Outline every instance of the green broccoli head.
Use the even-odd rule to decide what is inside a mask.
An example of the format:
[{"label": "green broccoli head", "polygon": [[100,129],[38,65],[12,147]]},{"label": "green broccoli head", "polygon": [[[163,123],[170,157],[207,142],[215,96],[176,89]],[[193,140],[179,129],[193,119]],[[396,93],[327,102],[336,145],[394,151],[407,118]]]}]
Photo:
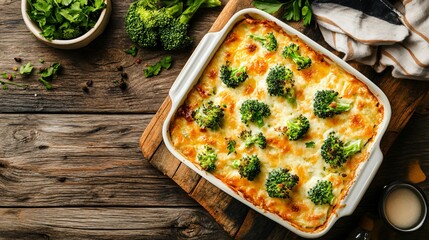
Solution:
[{"label": "green broccoli head", "polygon": [[310,58],[308,57],[304,57],[302,56],[298,53],[299,47],[297,44],[293,43],[289,44],[291,45],[285,47],[282,53],[285,58],[290,58],[296,65],[297,63],[297,69],[300,70],[310,67],[312,62]]},{"label": "green broccoli head", "polygon": [[[195,13],[207,0],[193,0],[185,10],[181,14],[178,18],[171,22],[166,26],[160,28],[160,39],[161,43],[165,50],[178,50],[183,49],[187,47],[193,43],[192,38],[188,34],[189,22]],[[216,2],[211,2],[212,5],[216,4]]]},{"label": "green broccoli head", "polygon": [[349,142],[345,145],[335,134],[335,132],[330,132],[327,139],[326,138],[324,142],[321,147],[321,154],[324,161],[334,168],[341,167],[347,160],[351,156],[359,152],[362,148],[362,144],[361,140],[357,140]]},{"label": "green broccoli head", "polygon": [[289,102],[293,104],[296,102],[294,88],[293,90],[294,83],[293,76],[293,72],[288,68],[282,65],[277,65],[270,68],[266,80],[268,93],[273,96],[281,96],[286,98]]},{"label": "green broccoli head", "polygon": [[262,127],[264,124],[264,118],[270,116],[271,114],[270,110],[268,105],[262,102],[260,102],[256,100],[248,100],[244,101],[240,108],[241,117],[241,121],[247,125],[250,123],[248,122],[255,122],[258,127]]},{"label": "green broccoli head", "polygon": [[209,146],[210,145],[205,145],[203,150],[201,151],[203,152],[198,153],[197,158],[201,167],[205,170],[209,172],[215,170],[216,166],[215,164],[217,160],[217,155],[213,147]]},{"label": "green broccoli head", "polygon": [[332,183],[331,182],[327,180],[321,181],[319,180],[315,186],[310,189],[307,193],[309,198],[314,204],[318,205],[327,204],[332,205],[334,198]]},{"label": "green broccoli head", "polygon": [[160,35],[160,41],[164,49],[170,51],[182,49],[191,45],[193,41],[191,37],[189,36],[188,35],[188,24],[181,23],[178,19],[177,19],[173,21],[167,26],[159,29]]},{"label": "green broccoli head", "polygon": [[245,142],[245,146],[248,147],[249,147],[254,144],[258,146],[258,147],[262,149],[266,148],[266,139],[262,132],[261,132],[258,134],[252,135],[252,131],[244,130],[246,131],[241,132],[240,135],[240,139],[241,139]]},{"label": "green broccoli head", "polygon": [[333,90],[322,90],[317,92],[315,95],[313,106],[314,113],[317,117],[322,118],[330,118],[337,114],[340,114],[347,111],[351,110],[351,102],[345,101],[338,97],[339,93]]},{"label": "green broccoli head", "polygon": [[214,105],[212,101],[209,101],[207,105],[202,104],[202,106],[201,106],[192,113],[192,115],[196,123],[203,129],[209,128],[210,129],[215,130],[219,128],[222,122],[224,115],[223,109],[218,105]]},{"label": "green broccoli head", "polygon": [[298,175],[291,174],[288,169],[281,168],[277,168],[279,169],[272,170],[269,174],[265,184],[266,189],[269,196],[273,198],[289,198],[294,186],[298,183],[299,179]]},{"label": "green broccoli head", "polygon": [[244,66],[234,69],[230,67],[230,62],[227,61],[226,64],[223,64],[220,69],[220,78],[223,83],[228,87],[232,88],[236,88],[237,87],[248,78],[248,75],[246,71],[246,67]]},{"label": "green broccoli head", "polygon": [[287,127],[286,134],[287,135],[289,140],[297,140],[301,138],[308,132],[310,125],[309,121],[306,117],[301,114],[297,117],[288,121],[287,123]]},{"label": "green broccoli head", "polygon": [[[189,21],[200,6],[204,4],[207,0],[195,0],[189,3],[189,5],[183,12],[183,1],[170,1],[148,0],[141,0],[131,3],[125,19],[125,29],[132,41],[141,47],[147,47],[151,48],[156,47],[160,42],[165,50],[177,50],[182,49],[188,46],[192,43],[192,39],[188,34]],[[211,1],[208,6],[213,7],[221,2]]]},{"label": "green broccoli head", "polygon": [[253,155],[251,156],[246,156],[242,157],[239,161],[239,163],[237,162],[235,163],[236,167],[238,164],[238,169],[241,177],[245,177],[246,178],[250,181],[254,180],[257,177],[261,170],[261,163],[257,155]]},{"label": "green broccoli head", "polygon": [[264,48],[271,52],[275,52],[277,49],[277,41],[273,33],[271,32],[263,36],[260,36],[252,34],[251,33],[250,38],[254,39],[254,40],[259,42]]},{"label": "green broccoli head", "polygon": [[138,1],[131,3],[125,18],[125,29],[128,35],[132,41],[141,47],[153,47],[157,46],[158,38],[158,31],[154,28],[149,28],[145,26],[145,22],[140,18],[141,14],[139,12],[142,7],[140,2],[145,2],[143,1]]},{"label": "green broccoli head", "polygon": [[139,16],[140,20],[144,23],[145,28],[154,28],[158,26],[158,24],[163,22],[165,22],[161,19],[167,16],[166,15],[162,10],[157,9],[153,10],[149,10],[144,8],[137,8],[136,11]]}]

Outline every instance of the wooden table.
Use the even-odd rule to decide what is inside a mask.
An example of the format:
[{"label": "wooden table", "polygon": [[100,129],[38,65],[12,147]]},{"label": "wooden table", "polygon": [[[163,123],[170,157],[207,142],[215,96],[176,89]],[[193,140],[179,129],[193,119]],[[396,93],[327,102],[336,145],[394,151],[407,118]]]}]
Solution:
[{"label": "wooden table", "polygon": [[[191,50],[171,54],[174,60],[174,67],[154,78],[144,78],[143,73],[146,64],[152,64],[168,53],[161,51],[142,50],[135,58],[124,53],[123,49],[133,46],[124,31],[124,16],[131,1],[113,1],[113,12],[107,29],[102,35],[86,48],[71,51],[57,50],[38,42],[25,26],[20,13],[20,1],[0,0],[0,72],[12,73],[14,67],[30,61],[37,68],[59,61],[64,67],[64,71],[53,83],[55,90],[47,91],[37,80],[37,74],[22,78],[18,73],[15,82],[30,85],[26,90],[11,86],[8,90],[0,90],[0,239],[167,239],[178,238],[201,239],[227,239],[231,237],[214,218],[170,179],[162,174],[143,159],[138,143],[141,134],[164,100],[172,83],[191,54]],[[331,239],[343,239],[356,225],[361,216],[368,213],[376,216],[376,203],[380,187],[392,181],[406,178],[408,163],[418,160],[423,170],[429,175],[429,98],[425,98],[403,133],[393,132],[388,138],[399,136],[385,160],[369,190],[353,215],[340,220],[328,234]],[[196,44],[209,29],[223,8],[206,10],[196,15],[192,25],[192,32]],[[248,229],[251,236],[274,239],[295,239],[294,235],[277,225],[271,225],[264,231]],[[428,222],[421,230],[408,235],[401,235],[387,231],[389,239],[421,239],[429,234]],[[428,90],[428,84],[420,82],[410,82],[421,96]],[[115,82],[121,80],[121,73],[128,73],[128,88],[122,91]],[[419,184],[429,197],[429,184],[426,180]],[[81,89],[89,79],[94,82],[87,93]],[[413,110],[424,98],[420,97],[408,106]],[[376,78],[390,73],[379,74],[363,71],[367,75]],[[22,58],[22,63],[15,62],[14,57]],[[409,121],[407,115],[397,121]],[[136,58],[140,58],[142,63],[136,64]],[[118,71],[118,66],[123,66],[123,71]],[[42,58],[46,63],[38,62]]]}]

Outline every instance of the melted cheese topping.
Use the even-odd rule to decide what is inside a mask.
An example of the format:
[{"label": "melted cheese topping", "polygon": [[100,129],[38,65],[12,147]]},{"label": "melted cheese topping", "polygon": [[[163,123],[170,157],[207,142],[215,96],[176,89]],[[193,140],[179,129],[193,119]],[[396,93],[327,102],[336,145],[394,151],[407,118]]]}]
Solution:
[{"label": "melted cheese topping", "polygon": [[[313,50],[296,37],[287,34],[272,21],[247,19],[235,26],[207,66],[198,82],[189,93],[183,105],[176,114],[170,125],[171,140],[176,150],[187,159],[200,168],[197,155],[205,145],[211,145],[216,151],[218,157],[213,175],[221,180],[232,189],[261,209],[277,214],[300,230],[308,232],[317,232],[325,227],[328,220],[340,206],[340,202],[344,197],[353,182],[358,165],[366,160],[378,127],[383,118],[384,108],[364,84],[335,64],[329,59]],[[334,131],[343,141],[360,139],[367,143],[362,151],[351,158],[340,168],[334,169],[322,160],[320,148],[330,131]],[[280,63],[293,71],[297,104],[293,107],[284,97],[270,96],[267,91],[266,80],[269,68]],[[353,102],[351,110],[328,119],[320,119],[313,114],[313,99],[317,90],[330,89],[337,91],[345,99]],[[284,199],[269,197],[264,186],[269,172],[280,167],[289,169],[292,173],[299,176],[299,182],[294,188],[290,198]],[[225,115],[220,130],[202,130],[192,119],[191,112],[211,100],[217,105],[223,106]],[[241,122],[240,107],[246,99],[257,99],[269,105],[272,115],[264,119],[265,125],[259,129],[254,123],[247,127]],[[310,120],[310,129],[303,139],[296,141],[289,141],[287,137],[274,130],[285,126],[287,121],[301,113]],[[260,174],[252,181],[240,177],[239,171],[232,167],[232,161],[257,153],[262,165]],[[229,61],[232,68],[247,66],[248,79],[235,89],[229,88],[219,79],[221,65]],[[332,182],[335,199],[333,204],[316,205],[307,197],[307,193],[319,180],[328,180]],[[295,63],[281,55],[283,47],[293,42],[299,45],[301,55],[312,58],[312,63],[309,68],[298,71]],[[252,130],[253,134],[263,132],[267,140],[267,146],[264,150],[254,146],[247,148],[238,137],[243,130]],[[258,43],[250,38],[249,34],[265,35],[272,31],[278,43],[278,50],[270,53]],[[227,142],[232,139],[236,140],[236,153],[228,155]],[[315,148],[306,148],[305,142],[315,141]]]}]

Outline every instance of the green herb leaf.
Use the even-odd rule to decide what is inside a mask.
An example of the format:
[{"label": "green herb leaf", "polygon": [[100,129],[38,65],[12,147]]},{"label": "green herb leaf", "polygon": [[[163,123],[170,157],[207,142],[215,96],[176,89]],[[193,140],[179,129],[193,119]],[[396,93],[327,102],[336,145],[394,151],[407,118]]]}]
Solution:
[{"label": "green herb leaf", "polygon": [[40,77],[38,80],[43,83],[46,89],[48,90],[52,90],[53,88],[53,87],[50,82],[56,77],[58,73],[61,68],[61,64],[57,63],[53,63],[50,67],[46,69],[42,69],[40,72]]},{"label": "green herb leaf", "polygon": [[236,153],[235,147],[236,145],[236,141],[234,140],[229,140],[227,144],[228,155],[232,153]]},{"label": "green herb leaf", "polygon": [[304,25],[308,25],[311,23],[312,15],[311,4],[311,0],[293,0],[285,1],[281,2],[276,0],[257,0],[253,1],[253,5],[257,8],[262,10],[268,13],[273,14],[283,9],[283,18],[288,21],[299,21],[302,19]]},{"label": "green herb leaf", "polygon": [[162,58],[159,62],[153,65],[149,65],[144,71],[144,74],[147,78],[155,76],[159,74],[162,68],[167,69],[169,69],[171,66],[172,62],[172,58],[171,56],[167,56],[163,58]]},{"label": "green herb leaf", "polygon": [[172,62],[172,58],[171,56],[167,56],[165,57],[160,60],[160,65],[161,63],[162,68],[167,69],[169,69],[171,66]]},{"label": "green herb leaf", "polygon": [[313,141],[309,142],[306,142],[305,144],[307,149],[308,148],[314,148],[315,146],[315,142]]},{"label": "green herb leaf", "polygon": [[161,70],[161,66],[160,64],[156,64],[154,65],[149,65],[147,69],[144,70],[144,74],[147,78],[155,76],[159,74]]},{"label": "green herb leaf", "polygon": [[7,90],[8,89],[8,85],[12,85],[24,88],[28,87],[28,85],[22,84],[17,83],[13,82],[0,80],[0,85],[3,85],[3,90]]},{"label": "green herb leaf", "polygon": [[280,10],[281,7],[287,3],[282,3],[278,1],[274,0],[260,0],[258,1],[253,1],[253,6],[254,6],[259,9],[271,14],[275,13]]},{"label": "green herb leaf", "polygon": [[100,16],[101,12],[106,6],[104,0],[90,0],[92,1],[84,0],[26,0],[30,6],[30,9],[27,13],[32,20],[37,23],[42,30],[41,35],[49,40],[58,39],[72,39],[81,36],[92,28],[95,24]]},{"label": "green herb leaf", "polygon": [[8,78],[8,74],[5,72],[4,72],[1,74],[3,79],[7,79]]},{"label": "green herb leaf", "polygon": [[312,13],[311,6],[308,0],[306,0],[305,3],[304,7],[302,8],[303,24],[305,25],[309,25],[311,22],[312,17]]},{"label": "green herb leaf", "polygon": [[137,55],[138,51],[137,47],[135,46],[130,47],[132,48],[126,49],[125,48],[124,52],[133,56],[134,57]]},{"label": "green herb leaf", "polygon": [[22,75],[29,75],[31,74],[33,70],[33,65],[32,67],[31,62],[28,62],[26,65],[22,65],[20,68],[19,73]]}]

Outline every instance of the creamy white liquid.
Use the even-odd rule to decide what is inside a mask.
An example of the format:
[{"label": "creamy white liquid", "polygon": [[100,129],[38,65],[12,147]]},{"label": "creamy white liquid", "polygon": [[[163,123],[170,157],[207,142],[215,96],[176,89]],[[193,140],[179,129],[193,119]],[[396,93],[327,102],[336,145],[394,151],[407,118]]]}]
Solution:
[{"label": "creamy white liquid", "polygon": [[386,200],[385,209],[386,216],[389,221],[394,225],[399,228],[404,229],[408,229],[414,226],[418,221],[421,215],[422,211],[422,206],[420,200],[412,190],[405,188],[398,188],[389,194]]}]

